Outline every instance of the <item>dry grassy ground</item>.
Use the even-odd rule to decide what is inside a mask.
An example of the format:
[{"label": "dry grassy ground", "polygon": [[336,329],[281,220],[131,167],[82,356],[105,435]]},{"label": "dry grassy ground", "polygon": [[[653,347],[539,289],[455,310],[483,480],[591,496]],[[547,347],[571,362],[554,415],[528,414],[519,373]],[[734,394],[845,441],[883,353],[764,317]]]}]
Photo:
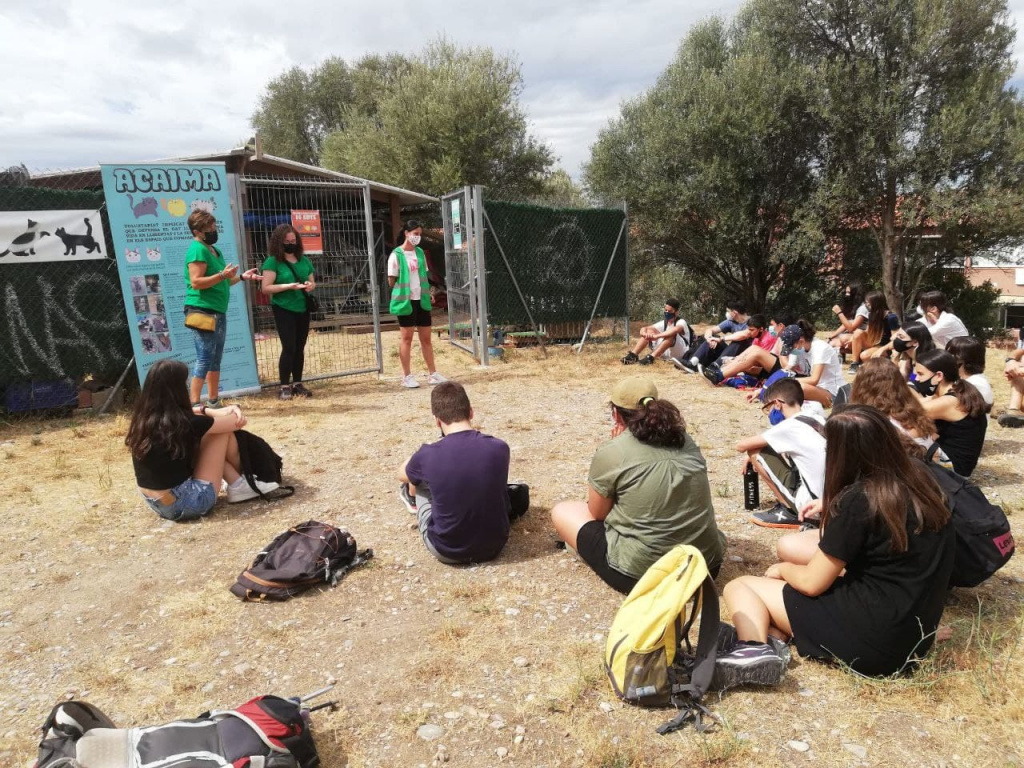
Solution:
[{"label": "dry grassy ground", "polygon": [[[624,373],[617,343],[589,348],[579,358],[563,347],[543,360],[536,350],[515,350],[488,371],[476,369],[464,353],[438,343],[440,370],[467,383],[480,427],[512,445],[512,475],[532,485],[533,505],[496,563],[455,569],[432,560],[395,494],[394,468],[422,442],[434,439],[427,389],[398,389],[394,334],[388,334],[385,378],[364,377],[319,384],[314,399],[279,403],[271,394],[243,401],[252,427],[284,454],[286,475],[299,489],[290,500],[219,507],[201,523],[176,525],[158,520],[139,499],[122,441],[128,419],[19,422],[1,429],[0,442],[6,545],[0,548],[0,711],[6,724],[0,748],[0,766],[30,766],[40,724],[54,702],[72,696],[89,699],[123,725],[152,723],[239,703],[259,693],[299,694],[335,680],[341,711],[315,714],[316,735],[325,766],[584,766],[588,767],[817,765],[966,766],[1019,765],[1024,679],[1020,556],[983,588],[955,592],[945,616],[955,633],[909,681],[863,681],[839,670],[795,658],[783,685],[775,690],[734,690],[710,703],[729,725],[705,737],[689,729],[663,738],[653,731],[669,713],[624,707],[613,696],[601,668],[604,639],[620,599],[570,553],[557,549],[547,511],[560,498],[583,498],[590,456],[610,430],[605,406],[611,386]],[[761,573],[772,561],[777,533],[752,526],[743,512],[735,441],[767,423],[741,396],[660,364],[648,370],[664,394],[680,406],[709,463],[719,523],[731,542],[719,585],[742,573]],[[242,604],[227,589],[257,551],[285,527],[313,517],[346,527],[378,556],[370,567],[351,573],[336,590],[316,590],[282,605]],[[993,423],[975,480],[1019,522],[1024,511],[1024,482],[1019,471],[1024,431],[1002,430]],[[998,409],[1008,396],[997,351],[989,356]],[[420,724],[439,725],[444,734],[432,742],[416,736]]]}]

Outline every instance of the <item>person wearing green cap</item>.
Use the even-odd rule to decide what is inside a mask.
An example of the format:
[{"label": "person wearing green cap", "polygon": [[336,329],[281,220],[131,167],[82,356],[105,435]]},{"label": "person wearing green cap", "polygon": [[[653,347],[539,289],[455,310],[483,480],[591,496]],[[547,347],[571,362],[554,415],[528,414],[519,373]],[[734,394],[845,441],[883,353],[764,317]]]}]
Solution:
[{"label": "person wearing green cap", "polygon": [[678,544],[691,544],[701,551],[712,574],[716,576],[723,558],[726,541],[716,525],[705,459],[695,441],[688,436],[684,419],[672,403],[659,397],[653,381],[639,376],[622,380],[613,388],[611,397],[612,439],[599,448],[590,465],[588,502],[568,501],[557,503],[550,513],[559,538],[575,550],[606,584],[626,595],[652,564]]}]

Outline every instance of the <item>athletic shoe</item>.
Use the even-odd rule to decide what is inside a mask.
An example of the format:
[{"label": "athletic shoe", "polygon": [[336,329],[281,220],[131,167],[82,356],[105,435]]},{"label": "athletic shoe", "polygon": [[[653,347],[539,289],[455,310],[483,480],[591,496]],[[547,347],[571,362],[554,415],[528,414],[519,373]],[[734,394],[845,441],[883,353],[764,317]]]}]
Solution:
[{"label": "athletic shoe", "polygon": [[639,359],[637,355],[631,351],[620,360],[623,365],[629,365],[636,364]]},{"label": "athletic shoe", "polygon": [[855,375],[859,370],[862,364],[863,363],[856,362],[849,365],[849,372]]},{"label": "athletic shoe", "polygon": [[785,667],[788,667],[791,659],[791,654],[788,643],[769,634],[768,637],[768,643],[783,661]]},{"label": "athletic shoe", "polygon": [[809,530],[818,530],[820,527],[820,521],[816,519],[810,518],[806,518],[802,522],[798,531],[803,532]]},{"label": "athletic shoe", "polygon": [[312,397],[312,392],[305,388],[301,382],[297,382],[292,385],[291,390],[294,395],[307,398]]},{"label": "athletic shoe", "polygon": [[717,657],[711,683],[711,689],[721,691],[737,686],[750,684],[761,685],[778,685],[784,677],[787,664],[770,643],[749,642],[739,641],[729,652]]},{"label": "athletic shoe", "polygon": [[721,657],[733,650],[738,641],[736,631],[734,626],[720,620],[716,656]]},{"label": "athletic shoe", "polygon": [[279,393],[278,400],[288,401],[292,399],[293,395],[292,389],[287,386],[281,388]]},{"label": "athletic shoe", "polygon": [[714,386],[718,386],[724,379],[724,376],[721,370],[717,364],[712,364],[706,367],[698,364],[698,370],[701,375]]},{"label": "athletic shoe", "polygon": [[435,371],[434,373],[429,374],[427,381],[428,381],[428,385],[432,386],[448,381],[446,377]]},{"label": "athletic shoe", "polygon": [[997,422],[1001,427],[1010,428],[1017,428],[1024,427],[1024,412],[1016,409],[1011,409],[1006,411],[998,417]]},{"label": "athletic shoe", "polygon": [[678,358],[672,358],[673,365],[679,370],[685,373],[696,373],[698,364],[695,358],[688,359]]},{"label": "athletic shoe", "polygon": [[401,483],[399,487],[399,497],[409,513],[415,515],[417,514],[417,504],[415,498],[410,495],[409,491],[409,487],[407,483]]},{"label": "athletic shoe", "polygon": [[243,481],[240,488],[235,488],[230,485],[227,488],[227,497],[228,503],[235,503],[247,501],[259,497],[261,493],[266,494],[279,488],[278,484],[274,482],[264,482],[257,480],[255,482],[259,492],[250,487],[248,481]]},{"label": "athletic shoe", "polygon": [[653,354],[649,354],[643,358],[639,360],[638,365],[652,365],[655,361]]},{"label": "athletic shoe", "polygon": [[756,525],[771,528],[789,529],[798,530],[801,526],[801,522],[797,514],[781,504],[777,504],[771,509],[757,512],[752,515],[752,521]]},{"label": "athletic shoe", "polygon": [[225,407],[225,404],[222,398],[219,398],[215,400],[208,400],[204,403],[206,408],[210,408],[217,409]]},{"label": "athletic shoe", "polygon": [[419,388],[420,386],[418,382],[413,374],[410,374],[403,377],[401,381],[401,386],[405,388]]}]

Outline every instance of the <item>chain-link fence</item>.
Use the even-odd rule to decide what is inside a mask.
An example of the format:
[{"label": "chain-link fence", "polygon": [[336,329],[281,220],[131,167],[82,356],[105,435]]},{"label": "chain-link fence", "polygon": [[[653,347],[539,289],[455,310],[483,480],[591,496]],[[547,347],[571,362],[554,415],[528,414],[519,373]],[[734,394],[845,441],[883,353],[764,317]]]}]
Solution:
[{"label": "chain-link fence", "polygon": [[133,357],[133,353],[98,172],[93,176],[77,172],[31,172],[22,167],[0,172],[0,388],[3,410],[12,414],[42,408],[70,407],[78,402],[79,386],[84,382],[113,384]]},{"label": "chain-link fence", "polygon": [[518,344],[540,343],[571,343],[627,336],[628,296],[627,216],[623,209],[569,209],[485,200],[483,214],[486,262],[486,312],[492,335]]}]

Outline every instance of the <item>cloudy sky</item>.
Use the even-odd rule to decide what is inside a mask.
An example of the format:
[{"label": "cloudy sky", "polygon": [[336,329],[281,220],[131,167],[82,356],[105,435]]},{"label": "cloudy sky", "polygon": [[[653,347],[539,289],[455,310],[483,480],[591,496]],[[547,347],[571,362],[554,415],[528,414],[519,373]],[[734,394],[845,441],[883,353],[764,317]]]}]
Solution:
[{"label": "cloudy sky", "polygon": [[[616,113],[621,102],[649,87],[669,61],[691,24],[712,15],[732,15],[741,3],[737,0],[696,0],[685,4],[670,0],[531,0],[452,3],[393,0],[381,3],[333,0],[175,2],[158,4],[143,0],[2,0],[0,16],[0,168],[23,162],[33,170],[81,167],[100,162],[150,160],[230,148],[252,134],[249,119],[266,83],[288,67],[313,65],[331,54],[354,60],[367,53],[396,50],[413,54],[442,33],[459,44],[488,46],[519,58],[525,81],[524,100],[534,134],[553,148],[563,167],[576,177],[600,128]],[[1024,0],[1012,0],[1015,20],[1024,19]],[[1017,58],[1024,61],[1024,45],[1018,40]]]}]

